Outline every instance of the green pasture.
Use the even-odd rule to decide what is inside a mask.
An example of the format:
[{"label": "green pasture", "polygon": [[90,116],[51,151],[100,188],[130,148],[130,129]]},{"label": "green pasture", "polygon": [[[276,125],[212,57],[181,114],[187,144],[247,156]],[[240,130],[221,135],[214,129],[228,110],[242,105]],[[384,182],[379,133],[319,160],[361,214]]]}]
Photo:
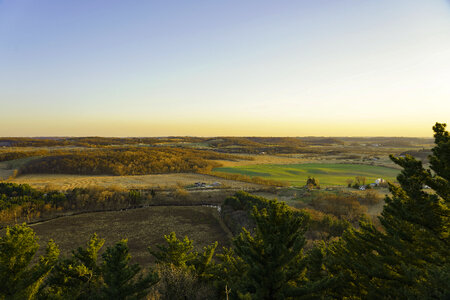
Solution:
[{"label": "green pasture", "polygon": [[304,186],[309,175],[319,180],[321,185],[346,185],[347,179],[353,179],[357,176],[362,176],[366,178],[366,184],[373,182],[378,178],[382,178],[391,182],[395,181],[399,171],[395,169],[386,167],[358,164],[315,163],[309,163],[305,164],[290,164],[286,165],[272,164],[251,165],[235,167],[225,167],[215,168],[214,171],[238,174],[246,175],[252,177],[260,177],[280,181],[285,181],[295,186]]}]

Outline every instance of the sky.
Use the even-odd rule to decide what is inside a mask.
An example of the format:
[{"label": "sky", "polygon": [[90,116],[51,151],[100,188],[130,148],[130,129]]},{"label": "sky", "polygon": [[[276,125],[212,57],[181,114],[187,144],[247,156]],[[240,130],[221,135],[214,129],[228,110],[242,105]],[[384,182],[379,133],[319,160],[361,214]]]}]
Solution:
[{"label": "sky", "polygon": [[0,136],[164,136],[171,135],[218,136],[431,136],[434,122],[450,122],[450,0],[291,0],[268,1],[264,0],[192,0],[136,1],[97,0],[0,0]]}]

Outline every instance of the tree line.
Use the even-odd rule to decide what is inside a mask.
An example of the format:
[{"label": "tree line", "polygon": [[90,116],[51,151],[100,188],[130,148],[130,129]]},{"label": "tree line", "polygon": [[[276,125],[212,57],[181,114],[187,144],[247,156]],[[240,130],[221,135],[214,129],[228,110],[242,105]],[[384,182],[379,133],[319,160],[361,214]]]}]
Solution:
[{"label": "tree line", "polygon": [[41,190],[35,189],[26,184],[4,183],[0,183],[0,226],[4,226],[15,223],[28,222],[53,217],[64,212],[94,211],[97,210],[115,210],[127,208],[137,207],[141,205],[152,197],[152,193],[144,193],[139,191],[114,188],[105,189],[96,187],[80,188],[75,188],[62,192],[54,190]]},{"label": "tree line", "polygon": [[141,144],[146,145],[153,145],[177,142],[200,142],[205,139],[192,137],[162,137],[164,138],[152,137],[119,138],[111,137],[74,137],[38,138],[6,137],[4,138],[0,138],[0,146],[17,147],[65,147],[69,146],[82,147],[105,147],[113,145],[137,145]]},{"label": "tree line", "polygon": [[13,160],[25,158],[35,156],[47,155],[49,152],[46,150],[38,150],[34,151],[16,151],[0,152],[0,162]]},{"label": "tree line", "polygon": [[138,175],[168,173],[193,172],[209,171],[214,167],[221,166],[215,160],[232,160],[236,158],[232,156],[215,152],[190,149],[174,148],[163,147],[159,148],[124,148],[114,149],[106,148],[95,150],[75,151],[57,154],[53,154],[32,160],[19,167],[18,174],[48,173],[55,174],[105,175]]},{"label": "tree line", "polygon": [[126,138],[104,137],[68,137],[46,138],[0,138],[0,145],[12,147],[53,147],[57,146],[96,147],[100,147],[116,145],[162,145],[170,143],[205,143],[212,147],[241,146],[260,147],[270,145],[285,145],[305,146],[304,142],[297,138],[285,137],[217,137],[213,138],[191,137],[142,137]]},{"label": "tree line", "polygon": [[171,137],[149,138],[119,138],[97,137],[76,137],[66,138],[62,137],[60,138],[0,138],[0,146],[9,147],[72,147],[95,148],[108,148],[121,146],[134,147],[139,146],[162,147],[168,146],[179,147],[188,149],[194,146],[206,150],[212,150],[217,152],[234,153],[259,154],[263,152],[268,154],[293,153],[322,153],[322,150],[314,149],[307,146],[319,144],[323,146],[339,143],[337,140],[332,138],[328,139],[321,138],[317,139],[305,138],[283,137],[216,137],[212,138],[192,137]]}]

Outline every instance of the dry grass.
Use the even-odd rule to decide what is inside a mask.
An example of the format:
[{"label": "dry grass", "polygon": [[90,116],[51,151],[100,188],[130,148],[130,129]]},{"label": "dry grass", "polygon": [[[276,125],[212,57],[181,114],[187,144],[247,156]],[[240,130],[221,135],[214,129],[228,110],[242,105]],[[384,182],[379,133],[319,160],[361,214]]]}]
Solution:
[{"label": "dry grass", "polygon": [[173,174],[142,175],[130,176],[96,176],[74,175],[46,174],[24,175],[14,179],[14,183],[29,184],[34,187],[43,188],[48,186],[60,190],[72,189],[78,187],[96,186],[105,187],[116,187],[128,189],[131,188],[143,189],[152,188],[178,188],[181,186],[191,185],[197,182],[203,182],[207,184],[211,184],[215,182],[219,182],[224,186],[235,188],[257,188],[259,185],[237,181],[224,179],[213,176],[200,174],[188,173],[177,173]]},{"label": "dry grass", "polygon": [[218,213],[215,208],[207,207],[184,207],[166,206],[164,207],[150,207],[125,211],[88,213],[79,215],[64,217],[32,225],[40,239],[41,249],[49,239],[54,239],[63,255],[68,255],[72,249],[85,245],[90,236],[95,233],[106,240],[104,248],[122,239],[127,238],[133,261],[145,265],[152,263],[152,256],[148,253],[147,248],[164,242],[163,235],[168,234],[173,231],[180,237],[187,235],[194,240],[195,248],[199,248],[218,240],[220,246],[228,246],[230,242],[229,234],[219,220]]}]

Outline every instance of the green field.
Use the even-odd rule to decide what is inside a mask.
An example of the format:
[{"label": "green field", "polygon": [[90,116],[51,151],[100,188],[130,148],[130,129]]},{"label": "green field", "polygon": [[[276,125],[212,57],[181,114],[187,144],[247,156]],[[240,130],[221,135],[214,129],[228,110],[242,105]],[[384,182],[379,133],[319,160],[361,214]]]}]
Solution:
[{"label": "green field", "polygon": [[255,177],[255,176],[279,181],[285,181],[295,186],[304,186],[309,175],[319,180],[321,185],[346,185],[347,179],[353,179],[357,176],[362,176],[366,177],[366,183],[374,182],[375,179],[380,178],[393,182],[400,171],[398,170],[386,167],[358,164],[312,163],[298,164],[280,165],[276,164],[268,165],[253,165],[234,167],[227,167],[215,168],[214,171],[239,174]]}]

